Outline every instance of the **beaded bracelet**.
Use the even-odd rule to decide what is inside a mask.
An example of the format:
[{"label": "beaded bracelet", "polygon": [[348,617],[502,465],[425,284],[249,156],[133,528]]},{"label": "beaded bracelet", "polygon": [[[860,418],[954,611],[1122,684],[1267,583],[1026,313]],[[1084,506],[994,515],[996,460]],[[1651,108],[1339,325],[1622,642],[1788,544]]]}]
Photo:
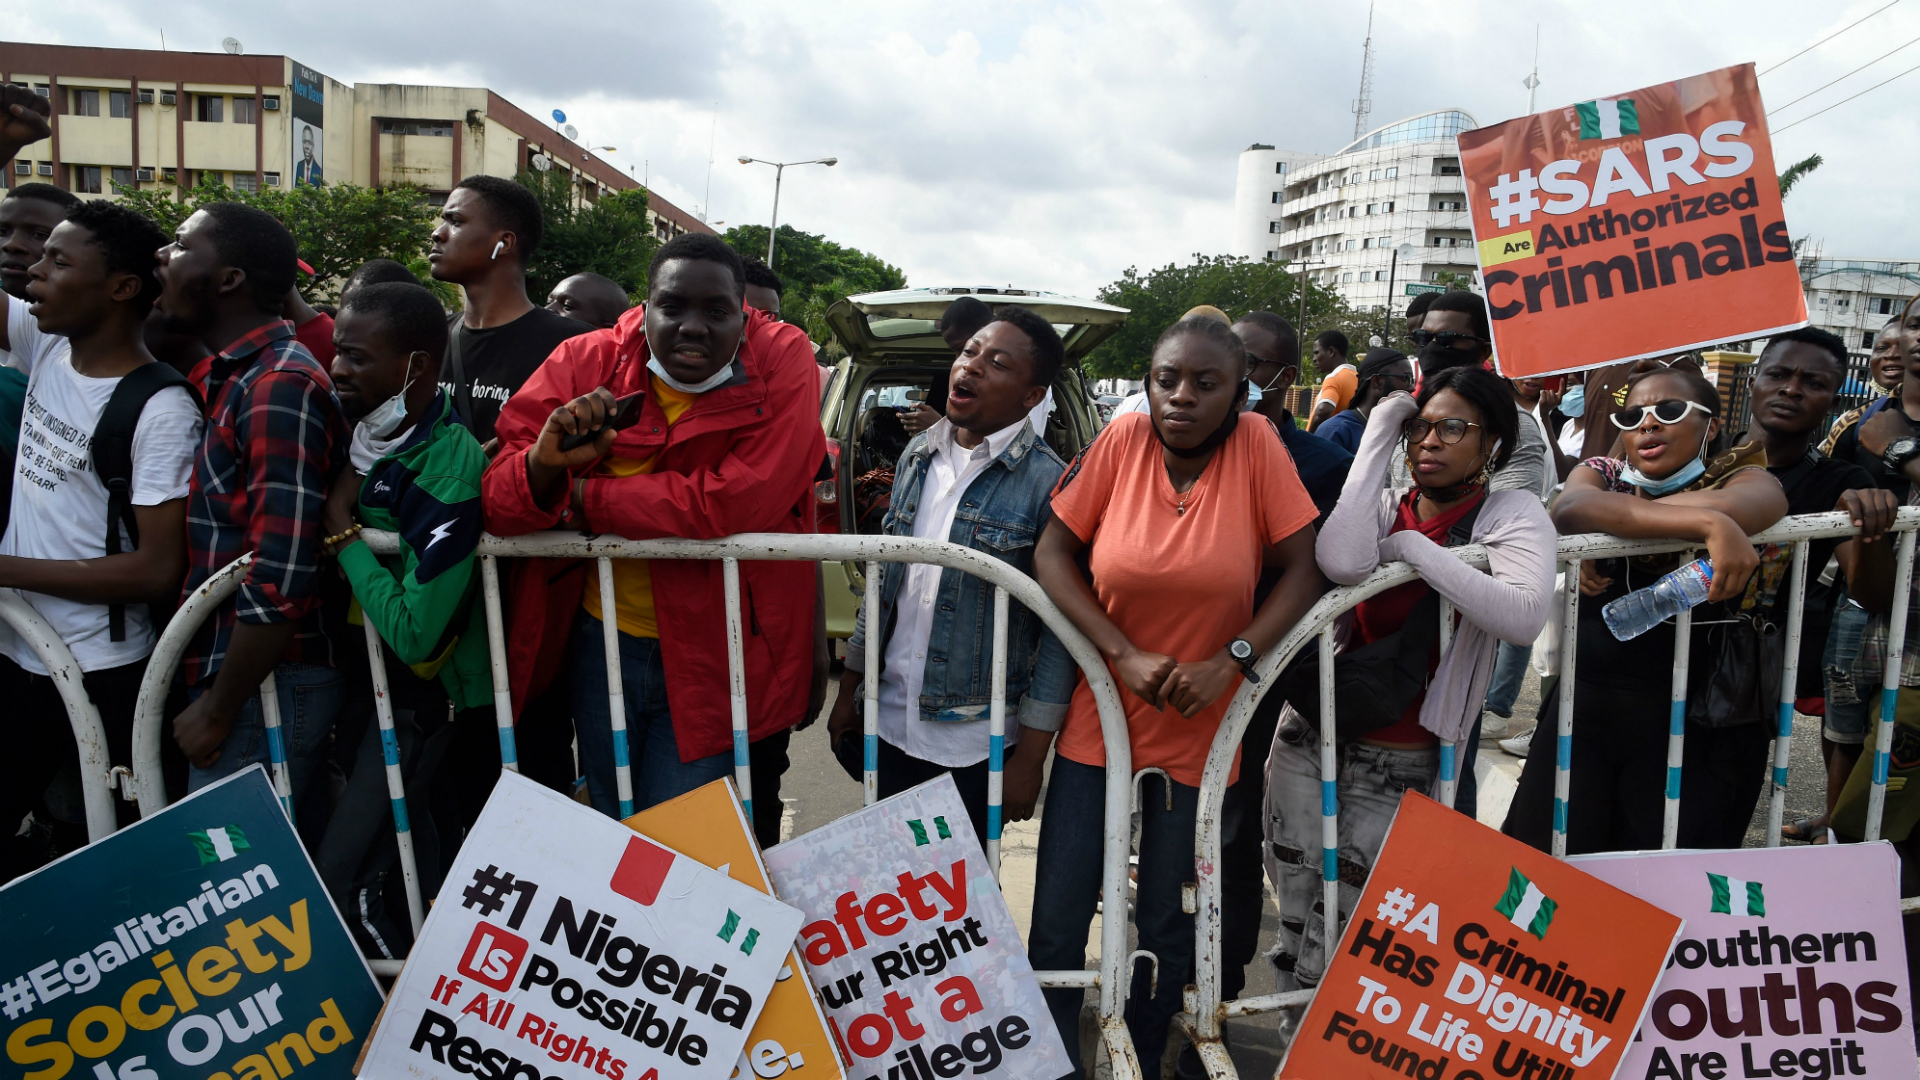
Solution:
[{"label": "beaded bracelet", "polygon": [[358,535],[363,530],[363,526],[356,522],[338,535],[325,538],[322,542],[322,547],[330,553],[337,553],[337,546]]}]

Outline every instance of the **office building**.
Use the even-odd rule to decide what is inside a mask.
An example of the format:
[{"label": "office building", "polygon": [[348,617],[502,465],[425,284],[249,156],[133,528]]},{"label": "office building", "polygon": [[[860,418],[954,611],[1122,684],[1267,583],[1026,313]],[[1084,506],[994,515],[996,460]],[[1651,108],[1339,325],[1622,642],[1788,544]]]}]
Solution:
[{"label": "office building", "polygon": [[[439,202],[462,177],[478,173],[510,177],[525,169],[561,170],[582,200],[641,186],[637,180],[488,89],[342,83],[285,56],[133,50],[0,42],[0,80],[30,87],[53,103],[53,134],[10,167],[0,184],[46,181],[86,197],[111,197],[115,183],[136,189],[189,188],[208,177],[241,191],[340,181],[364,186],[413,183]],[[662,239],[685,232],[714,230],[655,193],[650,195],[649,218]]]},{"label": "office building", "polygon": [[1442,109],[1410,117],[1372,130],[1331,155],[1284,152],[1259,144],[1240,154],[1233,232],[1236,255],[1289,262],[1334,289],[1355,309],[1376,310],[1385,303],[1398,310],[1414,292],[1434,290],[1436,278],[1474,280],[1477,268],[1455,135],[1479,125],[1460,109]]},{"label": "office building", "polygon": [[1873,341],[1881,328],[1903,311],[1908,300],[1920,292],[1920,260],[1861,259],[1823,256],[1817,253],[1800,258],[1800,268],[1810,322],[1837,335],[1845,342],[1851,357],[1863,360],[1871,353]]}]

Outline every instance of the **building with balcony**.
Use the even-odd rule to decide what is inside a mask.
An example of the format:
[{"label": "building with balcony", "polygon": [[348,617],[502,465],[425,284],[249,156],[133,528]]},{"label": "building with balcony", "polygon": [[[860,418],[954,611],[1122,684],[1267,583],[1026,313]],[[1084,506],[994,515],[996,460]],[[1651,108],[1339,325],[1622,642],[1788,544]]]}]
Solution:
[{"label": "building with balcony", "polygon": [[1813,254],[1800,259],[1800,268],[1810,323],[1843,338],[1850,356],[1862,361],[1870,355],[1874,339],[1882,327],[1890,320],[1900,315],[1909,299],[1920,292],[1920,260],[1856,259]]},{"label": "building with balcony", "polygon": [[[53,136],[4,169],[0,187],[32,181],[52,183],[84,197],[112,197],[115,183],[134,189],[189,188],[209,177],[241,191],[335,181],[371,186],[412,183],[438,202],[465,176],[481,173],[509,177],[524,169],[560,170],[583,201],[642,185],[632,177],[486,88],[341,83],[285,56],[131,50],[0,42],[0,81],[31,88],[53,103]],[[649,194],[649,220],[662,240],[689,231],[713,232],[708,225],[656,194]]]},{"label": "building with balcony", "polygon": [[1330,155],[1284,152],[1257,144],[1240,155],[1233,231],[1235,255],[1294,263],[1314,280],[1334,288],[1355,309],[1402,308],[1412,293],[1433,289],[1436,277],[1445,273],[1473,279],[1477,266],[1455,136],[1478,123],[1461,109],[1444,109],[1413,116],[1378,128]]}]

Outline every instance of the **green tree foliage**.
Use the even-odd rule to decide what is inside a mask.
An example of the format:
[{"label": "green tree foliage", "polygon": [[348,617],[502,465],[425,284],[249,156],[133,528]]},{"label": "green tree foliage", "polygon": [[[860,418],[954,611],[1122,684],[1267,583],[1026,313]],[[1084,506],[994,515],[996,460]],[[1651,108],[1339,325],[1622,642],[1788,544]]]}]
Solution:
[{"label": "green tree foliage", "polygon": [[310,299],[333,298],[346,277],[361,264],[374,258],[391,258],[408,265],[422,259],[437,215],[420,190],[410,187],[365,188],[345,183],[317,187],[302,185],[289,190],[267,188],[252,192],[239,191],[205,178],[181,197],[171,188],[137,191],[115,184],[121,203],[147,214],[170,233],[202,203],[238,202],[257,207],[277,217],[293,233],[300,257],[315,269],[314,287],[302,286]]},{"label": "green tree foliage", "polygon": [[[1095,348],[1086,359],[1086,369],[1095,378],[1141,379],[1146,372],[1157,337],[1193,306],[1210,304],[1236,317],[1255,310],[1271,310],[1297,325],[1300,321],[1301,278],[1286,271],[1284,263],[1229,256],[1196,255],[1189,266],[1173,264],[1141,274],[1137,267],[1129,267],[1118,280],[1098,290],[1096,300],[1128,308],[1132,312],[1124,329]],[[1311,362],[1305,358],[1312,333],[1332,327],[1345,329],[1357,320],[1335,291],[1318,283],[1306,282],[1306,333],[1302,335],[1304,380],[1310,377]]]},{"label": "green tree foliage", "polygon": [[1815,153],[1791,165],[1778,176],[1779,193],[1784,198],[1799,181],[1825,163],[1821,154]]},{"label": "green tree foliage", "polygon": [[[782,313],[785,321],[801,326],[815,342],[829,343],[832,335],[824,317],[827,309],[839,299],[863,293],[905,289],[907,282],[903,272],[873,255],[782,224],[779,229],[773,269],[783,282]],[[745,257],[765,258],[769,233],[765,226],[747,225],[729,229],[723,239]]]},{"label": "green tree foliage", "polygon": [[635,303],[644,298],[647,286],[647,268],[660,243],[647,220],[648,194],[643,188],[626,189],[589,201],[580,198],[566,172],[557,169],[543,172],[522,171],[514,180],[533,191],[541,206],[544,226],[543,240],[527,268],[528,292],[536,304],[544,302],[552,287],[565,277],[584,272],[598,273],[618,283]]}]

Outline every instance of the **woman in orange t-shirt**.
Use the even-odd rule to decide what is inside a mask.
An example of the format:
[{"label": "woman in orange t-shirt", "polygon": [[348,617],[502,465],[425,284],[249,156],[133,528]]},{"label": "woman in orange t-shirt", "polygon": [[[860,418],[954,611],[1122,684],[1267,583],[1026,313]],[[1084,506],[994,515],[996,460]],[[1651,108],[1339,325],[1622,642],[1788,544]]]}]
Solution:
[{"label": "woman in orange t-shirt", "polygon": [[[1150,776],[1142,787],[1140,857],[1135,911],[1140,947],[1159,957],[1159,993],[1149,997],[1147,969],[1136,971],[1126,1018],[1147,1080],[1156,1078],[1169,1020],[1180,1007],[1181,988],[1192,980],[1193,919],[1182,911],[1180,884],[1191,877],[1198,786],[1213,737],[1244,670],[1279,641],[1325,588],[1314,559],[1314,508],[1275,429],[1258,414],[1242,414],[1248,368],[1244,347],[1226,325],[1192,317],[1169,328],[1156,345],[1147,383],[1149,412],[1119,415],[1063,477],[1052,498],[1053,516],[1035,550],[1035,577],[1064,614],[1101,650],[1122,689],[1134,769],[1160,768],[1172,781]],[[1073,698],[1057,747],[1042,824],[1029,954],[1038,969],[1081,968],[1100,883],[1106,769],[1101,727],[1090,689],[1083,678]],[[1048,990],[1049,1006],[1078,1068],[1076,1029],[1083,990]],[[1286,571],[1257,614],[1252,599],[1263,564]],[[1077,560],[1084,551],[1092,581],[1082,574]]]}]

